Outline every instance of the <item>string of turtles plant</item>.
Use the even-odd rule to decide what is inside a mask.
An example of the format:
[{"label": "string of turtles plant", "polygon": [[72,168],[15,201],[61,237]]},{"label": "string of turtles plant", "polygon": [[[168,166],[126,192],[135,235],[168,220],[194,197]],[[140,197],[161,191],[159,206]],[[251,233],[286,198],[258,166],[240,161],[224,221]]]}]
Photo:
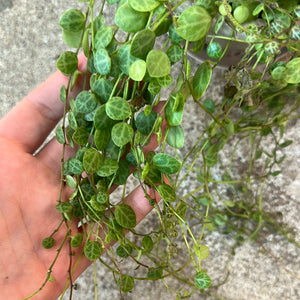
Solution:
[{"label": "string of turtles plant", "polygon": [[[69,84],[61,87],[60,98],[65,104],[65,112],[62,125],[56,128],[56,138],[63,146],[77,147],[77,155],[66,160],[62,156],[62,170],[61,185],[66,184],[74,190],[68,202],[58,201],[56,208],[62,215],[62,223],[42,242],[45,249],[55,246],[55,234],[61,226],[67,226],[69,232],[62,243],[69,243],[72,249],[83,245],[83,254],[92,261],[100,261],[112,272],[121,294],[132,290],[137,280],[162,280],[169,290],[173,290],[165,280],[171,276],[187,285],[190,289],[174,291],[178,300],[197,291],[208,293],[217,284],[212,284],[208,270],[204,269],[202,261],[208,257],[209,250],[202,240],[208,230],[215,230],[234,235],[239,242],[247,240],[258,241],[260,233],[265,234],[266,227],[275,229],[299,247],[286,228],[263,209],[265,183],[270,176],[277,176],[285,156],[281,156],[281,150],[290,145],[293,141],[283,139],[287,121],[297,118],[299,113],[300,51],[300,7],[296,1],[200,0],[196,1],[154,0],[77,0],[88,4],[85,13],[73,7],[65,12],[59,21],[65,42],[76,50],[63,52],[57,62],[58,69],[69,78]],[[136,217],[132,208],[124,202],[126,184],[131,172],[138,181],[158,217],[158,228],[148,233],[136,231]],[[221,101],[202,97],[210,84],[213,71],[223,60],[233,41],[246,46],[243,55],[237,65],[231,67],[225,74],[224,96]],[[182,121],[187,100],[202,109],[206,128],[197,136],[191,150],[183,155],[181,151],[185,145]],[[248,170],[236,178],[237,147],[245,141],[249,146]],[[173,263],[176,258],[176,241],[180,237],[185,242],[188,258],[180,268]],[[124,274],[119,266],[119,259],[132,259],[144,275]],[[68,96],[79,74],[86,76],[86,88],[73,99]],[[184,194],[178,192],[181,186],[193,174],[197,174],[198,187]],[[207,52],[208,58],[192,71],[189,53],[200,53]],[[123,197],[120,204],[112,203],[110,193],[112,187],[124,185]],[[88,61],[88,73],[82,74],[78,71],[78,52],[82,50]],[[106,5],[115,6],[114,24],[109,24],[102,13]],[[69,226],[75,219],[88,226],[73,236]],[[158,141],[160,151],[142,152],[152,137]],[[112,260],[112,265],[105,263],[101,256],[105,245],[117,241],[119,246],[106,249],[106,255]],[[231,164],[225,165],[219,158],[221,152],[230,146]],[[159,111],[156,107],[161,100],[161,91],[167,88],[170,93]],[[195,272],[189,277],[182,275],[182,270],[192,263]],[[189,224],[192,217],[200,224],[200,231]],[[263,144],[266,139],[273,139],[273,150]],[[221,29],[226,26],[230,29],[230,35],[221,35]],[[126,230],[135,235],[134,242],[125,236]],[[50,267],[44,286],[51,277],[54,262]],[[163,37],[163,45],[159,50],[154,44]],[[158,205],[154,194],[159,194],[163,201]],[[213,175],[217,165],[220,173],[217,180]],[[68,283],[72,291],[72,269]],[[165,118],[167,125],[163,132],[161,126]],[[231,193],[227,198],[224,194],[224,188]],[[104,231],[105,237],[98,236],[100,229]],[[249,21],[262,20],[258,25]],[[148,263],[142,263],[144,257]]]}]

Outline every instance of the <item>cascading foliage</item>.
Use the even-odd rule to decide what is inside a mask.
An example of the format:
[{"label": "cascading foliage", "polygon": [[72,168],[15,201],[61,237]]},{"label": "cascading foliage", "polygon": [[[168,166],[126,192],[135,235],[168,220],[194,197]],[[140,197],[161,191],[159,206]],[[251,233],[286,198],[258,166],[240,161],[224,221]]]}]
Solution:
[{"label": "cascading foliage", "polygon": [[[291,114],[299,104],[295,91],[300,80],[299,36],[300,7],[293,1],[243,1],[220,1],[206,0],[198,1],[132,0],[77,0],[87,4],[85,13],[73,7],[62,15],[59,22],[65,43],[76,50],[63,52],[57,62],[58,69],[70,78],[68,86],[61,87],[60,98],[66,105],[63,124],[56,129],[57,140],[64,146],[76,147],[77,152],[75,156],[62,161],[62,180],[74,191],[67,203],[60,200],[56,208],[62,214],[65,224],[69,224],[75,218],[92,230],[86,230],[73,236],[69,230],[71,248],[82,246],[84,255],[92,261],[100,259],[104,246],[116,240],[120,245],[105,252],[115,264],[110,268],[121,291],[125,293],[133,290],[137,277],[132,274],[124,274],[116,266],[120,257],[134,260],[148,280],[161,279],[174,275],[191,287],[191,292],[177,292],[177,297],[186,296],[194,291],[208,288],[212,284],[209,275],[201,266],[201,261],[208,256],[209,251],[202,241],[205,229],[220,227],[227,233],[237,230],[239,238],[247,232],[253,239],[264,221],[259,202],[247,209],[237,204],[234,199],[223,201],[225,211],[213,206],[213,191],[216,185],[210,171],[218,162],[218,154],[232,137],[240,134],[251,141],[251,161],[259,160],[264,152],[260,145],[262,137],[272,133],[272,128],[276,126],[283,129]],[[151,205],[157,212],[159,223],[157,230],[140,233],[135,232],[136,218],[134,210],[124,202],[126,183],[131,172],[138,181]],[[228,72],[223,101],[219,103],[212,99],[202,99],[211,79],[213,71],[225,55],[231,41],[239,41],[247,45],[244,56],[239,64]],[[177,150],[184,148],[184,132],[181,126],[186,101],[192,101],[199,106],[209,120],[204,131],[197,136],[191,151],[183,158]],[[194,272],[188,279],[172,266],[170,257],[176,254],[175,243],[178,230],[186,243],[189,259],[194,266]],[[200,162],[199,180],[197,189],[185,195],[178,195],[177,191],[183,181],[194,169],[196,162]],[[279,162],[275,154],[277,150],[289,146],[290,141],[281,142],[281,137],[275,140],[275,149],[264,169],[263,177],[277,174],[274,168]],[[233,219],[246,213],[250,222],[258,225],[254,233],[240,230]],[[207,59],[193,72],[188,55],[190,51],[196,53],[207,51]],[[185,218],[192,209],[202,224],[201,232],[193,232]],[[86,87],[72,100],[69,96],[78,75],[85,76]],[[118,185],[124,185],[123,199],[117,204],[112,203],[110,193]],[[77,53],[82,50],[87,59],[88,74],[79,73]],[[110,24],[104,17],[103,11],[107,5],[115,6],[114,24]],[[289,112],[281,113],[284,105],[282,96],[287,94],[295,100]],[[144,151],[151,138],[159,143],[160,151]],[[225,169],[222,184],[233,186],[230,170]],[[43,246],[50,249],[54,244],[55,233],[44,239]],[[156,107],[161,100],[160,92],[167,87],[170,95],[160,107]],[[217,33],[229,23],[231,30],[230,36],[223,37]],[[253,177],[250,173],[239,181],[249,188]],[[244,23],[262,16],[265,26]],[[124,235],[128,230],[136,234],[135,243]],[[243,111],[236,120],[230,113],[236,109]],[[284,51],[290,54],[288,61],[279,59]],[[246,37],[242,41],[235,36],[242,31]],[[163,46],[158,48],[156,43],[157,39],[163,39]],[[159,207],[155,195],[159,195],[163,200]],[[229,41],[224,48],[220,45],[219,40]],[[187,165],[188,156],[193,157],[192,165]],[[189,7],[180,9],[185,2],[190,3]],[[104,230],[104,238],[99,236],[99,230]],[[142,257],[146,257],[147,263],[140,263]],[[165,118],[167,127],[161,130]],[[161,246],[161,241],[167,241],[167,246]],[[262,71],[256,69],[259,64],[263,66]]]}]

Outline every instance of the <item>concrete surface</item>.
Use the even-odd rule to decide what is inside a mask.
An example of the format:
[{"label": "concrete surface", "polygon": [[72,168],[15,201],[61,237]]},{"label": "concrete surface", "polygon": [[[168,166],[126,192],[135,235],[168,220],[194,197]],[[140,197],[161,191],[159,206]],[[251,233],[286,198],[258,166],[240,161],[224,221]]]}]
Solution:
[{"label": "concrete surface", "polygon": [[[62,40],[58,21],[61,14],[70,7],[82,7],[86,5],[77,1],[53,0],[41,0],[37,1],[21,0],[0,0],[0,94],[0,116],[2,116],[28,93],[54,71],[56,59],[67,47]],[[281,299],[294,300],[300,299],[300,250],[291,244],[287,243],[283,237],[275,233],[267,235],[263,244],[278,260],[266,253],[256,244],[247,242],[236,248],[234,257],[230,253],[235,241],[229,236],[225,236],[215,232],[206,236],[204,240],[206,244],[210,249],[210,257],[205,261],[204,266],[215,283],[221,283],[229,270],[228,280],[213,292],[220,297],[230,300],[277,300]],[[282,221],[294,229],[295,239],[300,242],[300,175],[299,171],[300,161],[299,131],[300,127],[299,121],[294,123],[289,128],[287,137],[295,140],[294,144],[286,150],[287,158],[281,175],[268,182],[264,196],[267,200],[266,209],[273,213],[283,213]],[[152,282],[138,282],[132,293],[124,296],[126,300],[149,299],[177,299],[174,295],[166,290],[162,283]],[[119,299],[119,294],[110,272],[100,265],[97,269],[98,285],[98,299]],[[200,109],[189,103],[186,108],[184,128],[189,133],[185,135],[188,144],[182,153],[188,150],[201,126],[199,119]],[[93,269],[91,266],[77,281],[78,287],[74,294],[74,299],[94,299]],[[221,72],[217,72],[214,78],[214,83],[207,92],[207,96],[218,98],[221,92],[218,84],[221,79]],[[151,213],[139,226],[137,230],[142,231],[151,226],[157,218]],[[190,299],[218,299],[217,296],[209,297],[196,292]],[[183,192],[192,186],[194,181],[186,181],[183,186]],[[124,270],[132,270],[136,265],[129,263],[124,263]],[[241,166],[245,155],[242,147],[239,151]],[[226,147],[222,154],[225,160],[231,149]],[[184,261],[184,256],[179,248],[178,259]]]}]

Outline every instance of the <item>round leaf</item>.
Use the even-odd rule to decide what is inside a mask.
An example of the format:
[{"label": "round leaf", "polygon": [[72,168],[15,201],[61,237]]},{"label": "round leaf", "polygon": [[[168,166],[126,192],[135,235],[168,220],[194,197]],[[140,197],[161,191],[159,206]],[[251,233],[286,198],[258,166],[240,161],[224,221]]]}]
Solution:
[{"label": "round leaf", "polygon": [[89,174],[96,173],[101,167],[103,163],[103,158],[101,154],[95,149],[94,148],[90,148],[84,153],[83,160],[83,164],[85,171]]},{"label": "round leaf", "polygon": [[209,276],[204,272],[198,272],[195,277],[195,284],[198,288],[203,289],[204,289],[208,288],[211,284],[211,280]]},{"label": "round leaf", "polygon": [[300,57],[293,59],[286,64],[286,70],[284,78],[285,81],[292,84],[300,83]]},{"label": "round leaf", "polygon": [[57,61],[56,65],[59,71],[66,76],[71,75],[77,70],[78,66],[78,59],[76,53],[69,51],[67,51],[62,53]]},{"label": "round leaf", "polygon": [[125,184],[129,175],[130,175],[130,169],[127,162],[123,160],[120,160],[119,163],[119,168],[116,175],[115,174],[114,180],[114,184],[121,185]]},{"label": "round leaf", "polygon": [[129,205],[125,204],[121,204],[115,207],[115,217],[118,224],[125,228],[134,228],[136,225],[136,216],[134,210]]},{"label": "round leaf", "polygon": [[173,188],[170,186],[166,184],[162,184],[157,187],[157,189],[159,194],[164,201],[168,202],[172,202],[176,201],[176,194]]},{"label": "round leaf", "polygon": [[118,49],[117,55],[119,60],[118,61],[120,70],[127,75],[129,75],[129,69],[133,62],[137,60],[137,58],[131,55],[130,52],[130,45],[124,45]]},{"label": "round leaf", "polygon": [[71,247],[75,248],[80,246],[82,243],[83,239],[83,235],[81,233],[77,233],[76,235],[71,238]]},{"label": "round leaf", "polygon": [[166,140],[169,145],[174,148],[181,149],[179,148],[183,148],[184,144],[184,133],[182,128],[179,124],[179,126],[173,126],[169,128],[168,133]]},{"label": "round leaf", "polygon": [[180,93],[176,93],[176,94],[170,96],[170,99],[169,99],[165,109],[165,117],[168,124],[172,126],[178,126],[181,124],[183,116],[184,106],[184,101],[183,97]]},{"label": "round leaf", "polygon": [[97,104],[97,101],[95,95],[88,91],[83,91],[79,93],[76,98],[76,103],[75,101],[77,111],[83,113],[88,113],[92,112],[95,108]]},{"label": "round leaf", "polygon": [[178,45],[173,45],[169,47],[167,51],[167,54],[169,58],[172,63],[175,63],[181,60],[182,56],[183,58],[184,50]]},{"label": "round leaf", "polygon": [[109,99],[113,90],[114,85],[113,84],[110,80],[103,78],[99,78],[94,82],[92,86],[92,90],[103,102],[107,102]]},{"label": "round leaf", "polygon": [[106,113],[106,110],[105,105],[100,105],[102,106],[98,107],[95,113],[94,118],[94,125],[96,129],[100,130],[104,129],[111,128],[115,122],[115,121],[108,117]]},{"label": "round leaf", "polygon": [[96,49],[103,48],[107,47],[111,41],[113,37],[113,31],[111,26],[103,26],[98,30],[97,31],[95,37],[95,47]]},{"label": "round leaf", "polygon": [[206,61],[200,65],[197,70],[193,78],[192,86],[193,88],[193,94],[196,99],[198,99],[203,95],[207,88],[211,79],[212,73],[212,69],[208,61]]},{"label": "round leaf", "polygon": [[154,33],[149,29],[145,29],[143,30],[138,32],[133,39],[130,49],[130,54],[135,57],[142,59],[145,59],[149,51],[152,50],[155,43],[155,39],[156,37]]},{"label": "round leaf", "polygon": [[121,280],[118,280],[118,286],[121,286],[121,291],[125,293],[126,293],[132,290],[134,286],[134,278],[128,275],[123,275],[122,273]]},{"label": "round leaf", "polygon": [[117,161],[109,158],[108,158],[106,159],[105,159],[103,164],[99,171],[97,173],[99,176],[104,177],[110,176],[114,174],[118,171],[119,166]]},{"label": "round leaf", "polygon": [[80,175],[83,171],[83,165],[81,161],[75,158],[69,158],[68,160],[64,162],[64,175]]},{"label": "round leaf", "polygon": [[110,131],[109,129],[97,129],[94,135],[94,142],[98,150],[103,151],[105,150],[108,145],[111,136]]},{"label": "round leaf", "polygon": [[67,45],[73,48],[77,48],[80,45],[82,33],[82,30],[78,31],[70,31],[63,29],[62,36],[63,34],[63,40],[65,41]]},{"label": "round leaf", "polygon": [[49,249],[53,247],[55,242],[54,238],[52,237],[46,237],[48,238],[44,238],[42,242],[42,246],[46,249]]},{"label": "round leaf", "polygon": [[111,60],[109,55],[106,49],[102,48],[98,48],[96,52],[94,58],[94,66],[98,73],[102,75],[105,75],[109,73],[111,68]]},{"label": "round leaf", "polygon": [[146,62],[143,60],[137,60],[130,66],[129,71],[129,76],[135,81],[142,81],[146,73]]},{"label": "round leaf", "polygon": [[146,59],[147,69],[148,72],[151,77],[161,77],[165,76],[169,74],[171,70],[171,66],[170,61],[166,53],[162,52],[164,51],[154,49],[149,52]]},{"label": "round leaf", "polygon": [[118,123],[113,126],[111,134],[112,138],[113,141],[116,146],[121,147],[125,145],[132,140],[133,136],[134,133],[132,128],[129,124],[122,122],[120,123]]},{"label": "round leaf", "polygon": [[153,162],[158,169],[162,172],[166,174],[174,174],[180,170],[181,165],[176,159],[171,156],[167,154],[161,153],[157,153],[153,158]]},{"label": "round leaf", "polygon": [[207,11],[203,7],[199,6],[193,6],[184,10],[180,16],[177,21],[178,26],[175,31],[183,38],[188,41],[195,41],[199,40],[205,36],[208,32],[211,24],[211,18]]},{"label": "round leaf", "polygon": [[88,141],[89,136],[89,132],[82,127],[78,127],[73,134],[72,138],[76,144],[77,143],[79,145],[85,145]]},{"label": "round leaf", "polygon": [[156,0],[129,0],[129,3],[132,8],[137,11],[144,12],[152,11],[153,9],[157,8],[160,4],[160,2]]},{"label": "round leaf", "polygon": [[116,12],[114,20],[116,25],[121,29],[126,32],[136,32],[142,29],[146,26],[148,20],[149,14],[145,12],[139,12],[135,10],[127,3],[124,4],[118,8],[117,12]]},{"label": "round leaf", "polygon": [[85,17],[83,13],[79,10],[75,9],[70,9],[63,14],[60,19],[59,24],[64,30],[72,31],[74,32],[79,31],[84,28],[85,22]]},{"label": "round leaf", "polygon": [[152,238],[149,236],[144,236],[142,240],[142,245],[146,252],[151,252],[153,248],[154,244]]},{"label": "round leaf", "polygon": [[127,101],[120,97],[113,97],[105,104],[106,113],[111,119],[116,120],[123,120],[130,117],[131,113],[131,110],[129,105],[127,102]]},{"label": "round leaf", "polygon": [[155,123],[157,117],[157,113],[155,111],[151,111],[149,115],[146,116],[144,112],[144,110],[137,115],[135,124],[138,131],[143,134],[146,135],[150,134],[152,130]]},{"label": "round leaf", "polygon": [[84,247],[84,253],[86,257],[90,260],[95,260],[99,258],[101,256],[102,252],[103,249],[101,244],[97,241],[87,241]]}]

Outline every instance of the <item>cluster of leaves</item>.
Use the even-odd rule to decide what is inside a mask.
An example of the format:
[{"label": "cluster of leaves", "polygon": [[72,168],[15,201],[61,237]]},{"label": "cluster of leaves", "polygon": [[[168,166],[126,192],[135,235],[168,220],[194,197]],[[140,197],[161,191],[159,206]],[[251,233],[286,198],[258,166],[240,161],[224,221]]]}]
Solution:
[{"label": "cluster of leaves", "polygon": [[[65,42],[77,51],[66,51],[58,58],[57,67],[65,75],[70,77],[69,85],[61,88],[60,99],[67,104],[63,125],[56,128],[57,140],[64,146],[77,147],[77,155],[63,162],[62,180],[74,191],[68,202],[59,202],[56,208],[63,216],[64,221],[68,222],[75,218],[95,229],[71,237],[70,247],[78,247],[84,244],[84,256],[93,261],[99,259],[105,244],[118,241],[119,247],[108,252],[117,264],[117,257],[129,257],[138,263],[142,254],[152,261],[153,266],[146,266],[145,275],[149,280],[158,279],[174,274],[174,268],[156,258],[154,243],[159,245],[161,238],[168,241],[168,249],[172,248],[176,234],[175,226],[179,226],[195,269],[193,280],[181,279],[195,289],[202,290],[212,285],[209,276],[201,267],[201,261],[208,257],[208,248],[201,243],[205,228],[209,228],[211,223],[221,226],[227,223],[227,215],[215,209],[209,218],[209,210],[212,200],[211,191],[214,187],[210,169],[218,163],[218,154],[235,134],[253,138],[253,131],[259,132],[262,137],[272,133],[272,127],[279,126],[284,127],[291,114],[299,106],[298,100],[287,113],[283,99],[287,95],[297,98],[295,91],[300,80],[299,69],[299,7],[296,1],[227,1],[199,0],[183,11],[179,9],[185,1],[147,0],[103,0],[99,11],[95,10],[94,0],[77,0],[88,3],[86,13],[72,8],[63,14],[59,23],[62,29]],[[140,243],[134,243],[125,237],[125,229],[135,232],[136,218],[133,209],[123,201],[115,206],[110,199],[110,193],[115,186],[124,184],[124,193],[127,180],[131,173],[137,178],[149,202],[157,211],[161,222],[160,233],[143,234]],[[249,46],[239,64],[228,71],[223,101],[220,105],[212,99],[201,99],[209,85],[213,71],[223,58],[231,41],[239,41],[234,35],[238,32],[244,32],[247,37],[241,42]],[[184,147],[184,133],[181,126],[185,103],[191,98],[209,118],[209,124],[196,140],[195,145],[185,158],[165,153],[166,146],[176,151]],[[79,93],[75,99],[70,99],[69,94],[79,74],[77,53],[81,48],[88,61],[89,76],[85,74],[89,88]],[[200,187],[186,195],[179,197],[175,192],[191,172],[197,161],[201,161]],[[134,276],[123,274],[116,267],[112,272],[118,275],[116,281],[122,292],[132,291],[134,284]],[[188,207],[192,209],[203,222],[200,234],[194,235],[185,219]],[[202,63],[193,74],[187,51],[199,53],[205,48],[210,59]],[[108,24],[103,15],[104,5],[115,5],[114,24]],[[161,148],[159,153],[143,151],[152,139],[156,139]],[[276,175],[272,169],[278,162],[275,151],[267,167],[268,171],[263,176]],[[165,88],[171,90],[161,109],[157,109],[161,92]],[[202,207],[190,205],[187,200],[199,191],[203,192],[197,203]],[[232,36],[224,37],[217,35],[222,27],[230,25]],[[264,25],[241,25],[258,17],[264,20]],[[161,50],[155,47],[156,40],[163,35],[167,37]],[[55,244],[52,235],[43,241],[44,248],[50,248]],[[259,159],[264,152],[258,144],[254,159]],[[163,199],[162,210],[156,203],[155,192]],[[224,50],[217,40],[222,38],[229,41]],[[188,156],[193,156],[194,160],[190,167],[185,167]],[[238,204],[227,201],[225,207],[230,209]],[[174,75],[171,70],[176,63],[180,70]],[[105,231],[105,239],[98,236],[99,228]],[[161,126],[165,117],[167,125],[163,133]],[[240,117],[234,119],[234,110],[240,111]],[[276,142],[276,149],[288,145]],[[183,178],[179,180],[179,172],[184,173]],[[262,65],[264,70],[257,70]],[[182,227],[187,228],[187,235]],[[287,57],[281,53],[289,53]]]}]

